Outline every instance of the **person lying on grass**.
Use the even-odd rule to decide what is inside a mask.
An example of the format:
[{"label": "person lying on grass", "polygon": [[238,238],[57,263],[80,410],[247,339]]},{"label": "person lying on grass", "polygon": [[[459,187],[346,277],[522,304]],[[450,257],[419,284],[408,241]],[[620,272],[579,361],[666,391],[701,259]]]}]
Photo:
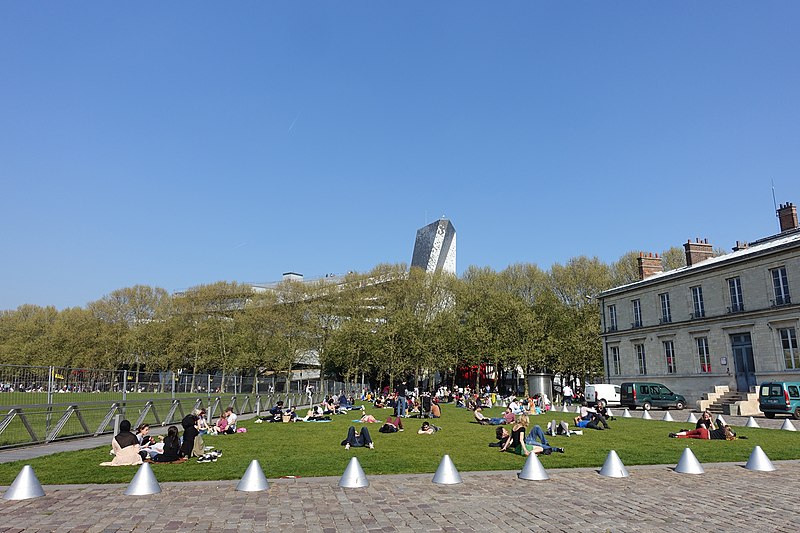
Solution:
[{"label": "person lying on grass", "polygon": [[480,424],[485,425],[501,425],[507,422],[503,417],[487,417],[482,413],[482,409],[478,406],[474,411],[474,417],[476,421]]},{"label": "person lying on grass", "polygon": [[402,420],[399,416],[394,416],[396,417],[389,416],[386,421],[379,430],[379,432],[384,433],[392,433],[402,431],[404,431]]},{"label": "person lying on grass", "polygon": [[418,434],[422,434],[431,435],[442,429],[437,426],[431,424],[428,421],[424,421],[421,426],[422,427],[418,430]]},{"label": "person lying on grass", "polygon": [[737,437],[736,433],[727,425],[723,425],[720,427],[710,431],[702,426],[690,431],[688,430],[682,430],[676,433],[670,433],[669,438],[686,438],[699,439],[722,440],[735,440]]},{"label": "person lying on grass", "polygon": [[374,445],[372,440],[366,427],[363,427],[357,432],[354,426],[349,426],[347,438],[340,443],[348,450],[352,447],[369,447],[370,449],[374,449]]}]

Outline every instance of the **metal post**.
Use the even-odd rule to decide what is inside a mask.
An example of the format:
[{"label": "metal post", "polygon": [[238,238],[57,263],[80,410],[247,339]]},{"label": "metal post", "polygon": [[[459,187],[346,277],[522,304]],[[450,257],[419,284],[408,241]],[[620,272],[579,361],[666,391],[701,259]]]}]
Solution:
[{"label": "metal post", "polygon": [[176,396],[175,384],[176,380],[175,377],[175,373],[172,371],[170,371],[170,378],[172,383],[171,390],[171,399],[174,400]]},{"label": "metal post", "polygon": [[49,366],[48,381],[47,402],[48,404],[46,422],[46,428],[45,435],[49,434],[50,430],[52,414],[53,393],[54,383],[54,366]]},{"label": "metal post", "polygon": [[123,402],[126,401],[127,397],[127,386],[128,374],[128,370],[124,370],[123,373],[123,385],[122,398]]},{"label": "metal post", "polygon": [[114,417],[114,427],[113,436],[115,437],[119,434],[120,430],[120,423],[122,420],[122,415],[117,413]]}]

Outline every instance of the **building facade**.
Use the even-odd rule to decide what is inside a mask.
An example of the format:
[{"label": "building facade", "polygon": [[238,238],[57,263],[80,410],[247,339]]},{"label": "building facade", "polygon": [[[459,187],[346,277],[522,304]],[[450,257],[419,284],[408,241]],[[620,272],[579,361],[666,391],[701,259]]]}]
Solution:
[{"label": "building facade", "polygon": [[456,230],[448,219],[443,218],[437,221],[427,225],[417,231],[411,266],[421,268],[427,272],[442,272],[456,274]]},{"label": "building facade", "polygon": [[607,381],[615,384],[636,380],[661,382],[694,402],[719,385],[726,385],[733,391],[752,391],[762,380],[800,380],[800,351],[797,346],[800,329],[800,233],[795,205],[785,204],[778,211],[782,232],[749,244],[738,243],[730,254],[714,257],[711,245],[706,241],[687,242],[684,246],[688,266],[665,272],[661,272],[661,257],[639,254],[639,281],[603,292],[599,296],[602,312],[602,333]]}]

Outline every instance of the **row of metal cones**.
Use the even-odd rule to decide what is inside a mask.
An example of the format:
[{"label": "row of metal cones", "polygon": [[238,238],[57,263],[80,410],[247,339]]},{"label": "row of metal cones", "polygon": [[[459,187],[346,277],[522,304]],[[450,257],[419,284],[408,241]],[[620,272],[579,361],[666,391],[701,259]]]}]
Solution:
[{"label": "row of metal cones", "polygon": [[[789,419],[785,419],[783,424],[780,430],[797,431],[797,430]],[[754,418],[751,415],[746,422],[745,427],[754,428],[758,428],[760,427]],[[675,421],[668,410],[664,414],[660,420],[671,422]],[[690,423],[696,423],[697,419],[694,413],[690,413],[686,421]],[[647,410],[643,411],[642,419],[649,420],[654,419]],[[633,418],[628,408],[625,408],[621,418]],[[725,423],[724,418],[719,414],[716,418],[724,424]],[[565,404],[560,411],[565,412],[569,412]],[[608,416],[614,416],[610,408],[608,410]],[[580,408],[578,407],[575,412],[580,414]]]},{"label": "row of metal cones", "polygon": [[[22,500],[45,496],[44,490],[30,465],[25,465],[3,497],[7,500]],[[161,489],[149,464],[144,462],[123,494],[130,496],[138,496],[160,493]],[[269,484],[258,460],[253,460],[235,490],[251,492],[268,490]],[[357,458],[353,456],[339,482],[339,486],[345,488],[363,488],[369,486],[369,482]],[[433,478],[433,483],[444,485],[458,484],[463,481],[449,455],[444,455]],[[528,480],[548,480],[549,476],[536,455],[530,453],[518,478]],[[599,474],[606,477],[628,477],[629,473],[615,451],[611,449]],[[704,474],[704,469],[691,450],[687,446],[674,470],[679,473],[694,474]],[[756,446],[750,456],[745,466],[747,470],[767,472],[776,469],[760,446]]]}]

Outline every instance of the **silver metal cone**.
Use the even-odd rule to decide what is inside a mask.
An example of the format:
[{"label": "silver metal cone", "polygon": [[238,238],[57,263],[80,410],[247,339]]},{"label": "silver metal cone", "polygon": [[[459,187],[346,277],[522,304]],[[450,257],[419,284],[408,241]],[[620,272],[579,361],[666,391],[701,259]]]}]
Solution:
[{"label": "silver metal cone", "polygon": [[797,431],[797,430],[789,419],[786,419],[780,429],[782,430],[793,431]]},{"label": "silver metal cone", "polygon": [[609,418],[615,416],[610,408],[608,409],[607,410],[607,415]]},{"label": "silver metal cone", "polygon": [[369,486],[369,482],[357,458],[356,457],[352,457],[339,482],[339,486],[345,488],[364,488]]},{"label": "silver metal cone", "polygon": [[569,412],[568,406],[566,404],[562,404],[561,412]]},{"label": "silver metal cone", "polygon": [[752,452],[745,466],[746,469],[753,471],[762,471],[764,472],[777,470],[760,446],[756,446]]},{"label": "silver metal cone", "polygon": [[252,492],[259,491],[266,491],[269,487],[268,482],[258,460],[252,460],[249,466],[237,486],[235,490]]},{"label": "silver metal cone", "polygon": [[549,477],[540,461],[535,453],[531,452],[529,455],[524,465],[522,470],[518,475],[519,479],[532,480],[547,480]]},{"label": "silver metal cone", "polygon": [[581,410],[581,407],[580,406],[576,406],[575,411],[576,414],[580,414]]},{"label": "silver metal cone", "polygon": [[629,473],[615,451],[611,450],[609,453],[603,466],[599,473],[602,476],[619,478],[628,477]]},{"label": "silver metal cone", "polygon": [[462,483],[461,477],[454,465],[449,455],[445,454],[441,461],[432,481],[437,484],[445,484],[445,485]]},{"label": "silver metal cone", "polygon": [[161,489],[149,464],[144,462],[140,467],[124,493],[126,496],[137,496],[161,493]]},{"label": "silver metal cone", "polygon": [[632,418],[632,416],[628,408],[625,408],[625,409],[622,416],[624,418]]},{"label": "silver metal cone", "polygon": [[674,420],[669,411],[665,411],[665,412],[661,420],[664,421],[673,422]]},{"label": "silver metal cone", "polygon": [[17,476],[14,481],[2,497],[7,500],[22,500],[40,497],[45,495],[44,491],[33,469],[30,465],[25,465]]},{"label": "silver metal cone", "polygon": [[698,420],[693,412],[691,413],[690,413],[686,421],[688,423],[696,423]]},{"label": "silver metal cone", "polygon": [[652,420],[652,416],[650,415],[649,411],[646,410],[643,412],[642,419],[647,420]]},{"label": "silver metal cone", "polygon": [[747,421],[745,425],[745,427],[754,428],[758,428],[760,427],[754,418],[755,417],[750,416]]},{"label": "silver metal cone", "polygon": [[724,425],[727,425],[727,423],[724,418],[720,415],[718,415],[716,419],[716,425],[720,427]]},{"label": "silver metal cone", "polygon": [[689,447],[687,447],[682,454],[676,467],[675,472],[687,474],[701,474],[705,473],[703,468]]}]

